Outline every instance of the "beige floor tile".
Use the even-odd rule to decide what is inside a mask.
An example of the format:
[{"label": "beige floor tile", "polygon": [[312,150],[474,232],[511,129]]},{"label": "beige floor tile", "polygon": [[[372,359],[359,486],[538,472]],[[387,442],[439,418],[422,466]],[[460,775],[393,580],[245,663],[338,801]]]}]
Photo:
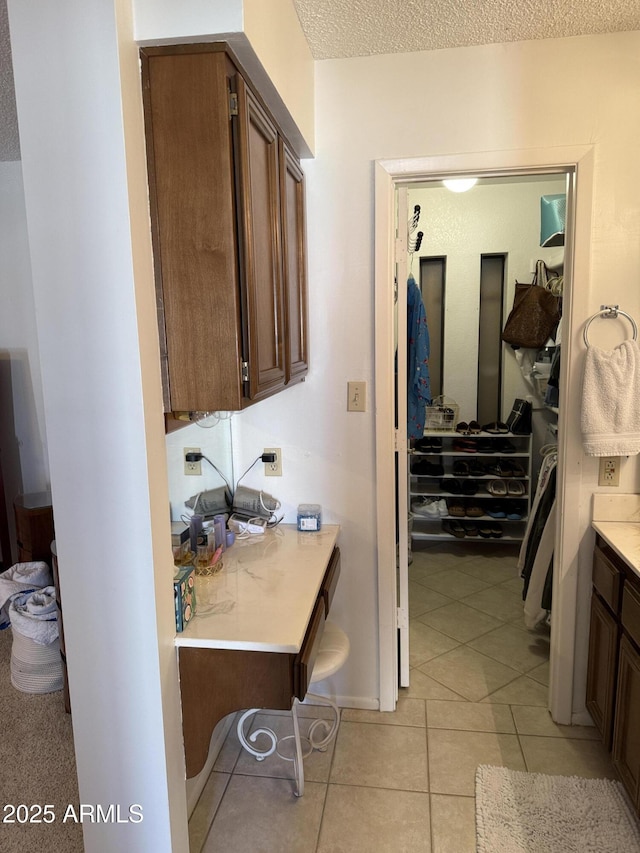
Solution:
[{"label": "beige floor tile", "polygon": [[495,558],[486,559],[487,558],[475,560],[461,564],[460,570],[465,573],[492,585],[501,584],[515,580],[519,581],[521,592],[523,581],[518,578],[518,572],[515,559],[497,562]]},{"label": "beige floor tile", "polygon": [[410,791],[386,790],[355,786],[329,785],[318,845],[317,853],[395,853],[402,850],[414,853],[431,853],[429,794]]},{"label": "beige floor tile", "polygon": [[428,791],[426,730],[421,728],[344,722],[339,729],[330,779],[331,783],[420,791]]},{"label": "beige floor tile", "polygon": [[548,687],[549,686],[550,668],[550,662],[548,660],[526,673],[528,676],[538,682]]},{"label": "beige floor tile", "polygon": [[424,585],[452,599],[457,600],[464,598],[472,594],[491,589],[490,585],[456,568],[450,568],[445,572],[441,572],[433,575],[425,579]]},{"label": "beige floor tile", "polygon": [[315,849],[321,820],[327,785],[310,782],[305,783],[304,797],[298,798],[293,795],[289,781],[280,779],[234,776],[228,785],[203,849],[203,853],[269,853],[273,851],[286,851],[290,853],[307,853]]},{"label": "beige floor tile", "polygon": [[429,577],[433,575],[447,570],[447,566],[431,560],[421,559],[414,558],[414,562],[409,566],[409,581],[416,583],[421,584]]},{"label": "beige floor tile", "polygon": [[458,693],[470,701],[476,702],[486,697],[518,677],[517,671],[465,646],[460,646],[453,650],[421,665],[419,670]]},{"label": "beige floor tile", "polygon": [[583,740],[600,740],[600,735],[595,726],[584,726],[558,725],[553,721],[547,708],[541,707],[519,706],[513,705],[512,710],[517,732],[522,735],[537,735],[551,737],[573,738]]},{"label": "beige floor tile", "polygon": [[[291,780],[295,778],[293,761],[287,761],[275,753],[259,761],[242,747],[234,772],[242,775],[275,777]],[[328,780],[335,740],[328,745],[326,752],[314,751],[304,759],[304,774],[305,780],[324,783]],[[260,727],[267,727],[273,730],[277,738],[286,737],[293,734],[293,724],[291,716],[275,715],[259,713],[255,715],[249,727],[249,720],[245,725],[245,731],[253,732]],[[270,741],[267,735],[259,735],[255,745],[257,749],[264,749],[270,746]],[[293,755],[295,741],[291,740],[279,747],[283,754]],[[305,734],[311,721],[307,718],[299,718],[301,736]]]},{"label": "beige floor tile", "polygon": [[476,853],[475,805],[475,799],[471,797],[453,796],[438,794],[431,794],[432,849],[433,853]]},{"label": "beige floor tile", "polygon": [[523,617],[524,605],[521,597],[500,585],[476,592],[464,597],[464,603],[505,622],[511,621]]},{"label": "beige floor tile", "polygon": [[409,617],[414,618],[420,615],[450,603],[452,599],[443,595],[416,582],[409,581]]},{"label": "beige floor tile", "polygon": [[519,577],[512,578],[513,579],[503,582],[500,586],[513,593],[521,597],[523,589],[523,579]]},{"label": "beige floor tile", "polygon": [[453,602],[422,615],[417,620],[463,643],[468,642],[502,625],[501,621],[466,605],[461,602]]},{"label": "beige floor tile", "polygon": [[400,695],[398,699],[396,710],[392,712],[384,712],[368,710],[348,709],[343,709],[341,719],[345,722],[358,722],[421,727],[426,727],[425,700]]},{"label": "beige floor tile", "polygon": [[409,628],[409,660],[412,667],[418,666],[460,645],[457,641],[416,620],[411,620]]},{"label": "beige floor tile", "polygon": [[455,731],[435,729],[428,729],[429,768],[431,793],[453,794],[472,797],[475,792],[475,774],[477,766],[481,764],[489,764],[508,767],[517,770],[526,770],[517,735],[511,734]]},{"label": "beige floor tile", "polygon": [[510,733],[515,733],[516,731],[510,707],[506,705],[427,700],[427,724],[429,728],[454,729],[459,730]]},{"label": "beige floor tile", "polygon": [[546,637],[531,633],[512,625],[504,625],[473,640],[469,641],[468,646],[524,674],[549,659],[549,641]]},{"label": "beige floor tile", "polygon": [[413,698],[434,699],[458,701],[466,701],[463,697],[436,681],[419,670],[414,668],[410,670],[410,684],[408,688],[400,688],[407,691],[407,695]]},{"label": "beige floor tile", "polygon": [[468,546],[455,543],[436,543],[418,548],[413,547],[413,552],[414,564],[420,565],[437,566],[444,568],[449,568],[474,559],[477,555]]},{"label": "beige floor tile", "polygon": [[547,707],[548,703],[548,688],[538,682],[527,676],[521,676],[503,687],[496,690],[481,701],[491,703],[496,702],[501,704],[518,705],[525,705]]},{"label": "beige floor tile", "polygon": [[221,773],[214,771],[210,775],[188,823],[190,853],[200,853],[219,805],[231,776],[226,773]]},{"label": "beige floor tile", "polygon": [[545,737],[525,736],[521,735],[520,740],[528,771],[554,775],[575,775],[587,778],[618,778],[609,755],[599,741]]},{"label": "beige floor tile", "polygon": [[237,737],[236,726],[239,715],[236,715],[233,723],[227,735],[214,764],[214,770],[221,772],[225,772],[232,773],[242,748]]}]

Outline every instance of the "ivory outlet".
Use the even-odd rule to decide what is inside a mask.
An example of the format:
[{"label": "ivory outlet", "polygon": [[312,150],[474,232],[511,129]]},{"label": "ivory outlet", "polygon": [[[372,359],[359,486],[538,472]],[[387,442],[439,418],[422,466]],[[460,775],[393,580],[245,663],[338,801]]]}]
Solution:
[{"label": "ivory outlet", "polygon": [[281,449],[277,448],[265,448],[263,452],[264,454],[270,453],[275,454],[276,458],[274,462],[265,462],[265,476],[282,476],[282,460]]},{"label": "ivory outlet", "polygon": [[609,486],[614,487],[619,486],[620,468],[620,457],[615,456],[613,457],[601,457],[599,465],[599,475],[598,484],[601,486]]},{"label": "ivory outlet", "polygon": [[190,447],[183,448],[184,466],[184,474],[190,476],[198,476],[202,474],[202,468],[201,461],[188,461],[185,456],[190,453],[199,453],[201,452],[200,448]]}]

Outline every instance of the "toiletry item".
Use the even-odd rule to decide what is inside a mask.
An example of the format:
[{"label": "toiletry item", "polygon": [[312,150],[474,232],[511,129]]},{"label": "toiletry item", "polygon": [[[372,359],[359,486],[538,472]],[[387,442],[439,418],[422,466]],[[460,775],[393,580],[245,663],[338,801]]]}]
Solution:
[{"label": "toiletry item", "polygon": [[198,541],[200,535],[203,529],[203,517],[199,515],[193,515],[190,520],[189,530],[191,551],[195,554],[197,553]]},{"label": "toiletry item", "polygon": [[174,578],[174,590],[175,610],[176,628],[177,632],[182,632],[195,613],[196,609],[196,592],[193,566],[177,569]]},{"label": "toiletry item", "polygon": [[224,515],[220,514],[214,516],[215,542],[217,548],[221,546],[223,551],[226,549],[226,520]]},{"label": "toiletry item", "polygon": [[227,548],[231,547],[234,544],[235,540],[235,533],[231,530],[227,530],[226,533],[226,544]]},{"label": "toiletry item", "polygon": [[318,504],[299,504],[297,512],[297,529],[300,531],[319,531],[321,528],[321,506]]}]

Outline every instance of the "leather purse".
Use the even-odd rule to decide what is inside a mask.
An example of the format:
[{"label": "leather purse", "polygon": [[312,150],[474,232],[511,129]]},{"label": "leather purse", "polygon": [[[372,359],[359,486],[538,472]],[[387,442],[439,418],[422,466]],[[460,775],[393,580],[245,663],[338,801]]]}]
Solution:
[{"label": "leather purse", "polygon": [[546,266],[543,261],[538,261],[534,278],[531,284],[516,283],[513,306],[500,338],[515,349],[521,347],[539,349],[543,347],[556,328],[560,318],[560,300],[547,286],[553,280],[548,276]]}]

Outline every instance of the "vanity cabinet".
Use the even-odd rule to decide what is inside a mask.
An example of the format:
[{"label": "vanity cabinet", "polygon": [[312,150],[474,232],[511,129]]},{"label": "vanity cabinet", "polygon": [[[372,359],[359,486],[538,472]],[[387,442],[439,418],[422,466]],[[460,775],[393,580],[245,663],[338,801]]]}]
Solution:
[{"label": "vanity cabinet", "polygon": [[593,579],[586,704],[605,746],[611,750],[613,762],[636,808],[640,813],[640,729],[637,724],[640,717],[640,579],[600,536],[598,536],[593,561]]},{"label": "vanity cabinet", "polygon": [[226,44],[218,43],[145,48],[141,50],[150,199],[165,412],[198,412],[242,409],[304,378],[308,364],[304,177],[294,152]]}]

